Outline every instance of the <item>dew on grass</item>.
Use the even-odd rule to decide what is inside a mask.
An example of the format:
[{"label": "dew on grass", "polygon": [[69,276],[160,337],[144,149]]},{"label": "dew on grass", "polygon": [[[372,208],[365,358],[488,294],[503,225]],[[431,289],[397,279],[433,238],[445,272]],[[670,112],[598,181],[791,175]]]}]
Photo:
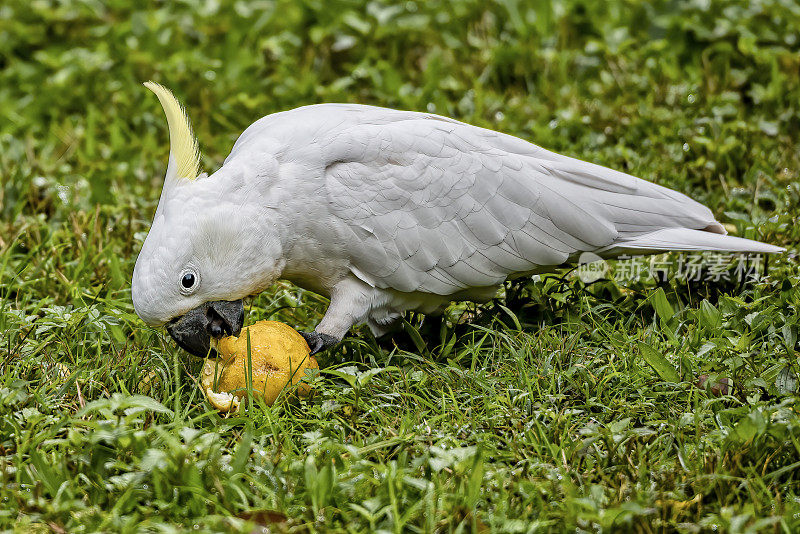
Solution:
[{"label": "dew on grass", "polygon": [[696,99],[694,95],[693,94],[689,94],[687,98],[688,103],[691,104],[695,103]]},{"label": "dew on grass", "polygon": [[67,204],[69,203],[69,196],[70,186],[66,185],[59,185],[58,188],[58,192],[57,194],[62,203]]}]

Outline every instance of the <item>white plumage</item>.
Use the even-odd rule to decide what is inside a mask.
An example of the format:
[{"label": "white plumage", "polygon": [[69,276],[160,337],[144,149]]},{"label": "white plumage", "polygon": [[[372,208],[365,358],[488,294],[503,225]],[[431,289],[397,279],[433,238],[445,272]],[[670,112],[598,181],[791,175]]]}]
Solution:
[{"label": "white plumage", "polygon": [[[164,322],[209,299],[234,300],[263,289],[279,276],[331,297],[331,306],[316,331],[338,341],[353,324],[366,321],[379,333],[408,308],[432,313],[454,299],[489,299],[506,278],[550,270],[575,260],[582,252],[591,251],[604,257],[671,250],[710,250],[752,252],[779,252],[779,247],[727,236],[709,209],[682,194],[617,171],[553,153],[518,138],[435,115],[356,105],[322,104],[270,115],[255,122],[240,136],[221,169],[180,189],[184,211],[167,224],[174,228],[190,217],[195,230],[186,231],[187,241],[215,241],[195,235],[203,219],[207,233],[217,228],[236,228],[233,248],[251,252],[232,254],[231,263],[217,257],[224,279],[207,282],[217,291],[189,300],[178,310],[155,292],[148,303],[137,303],[143,317],[159,315],[143,308],[156,307],[170,310],[158,319]],[[177,277],[184,263],[198,263],[195,249],[178,259],[174,253],[152,253],[138,264],[178,263],[168,276]],[[134,294],[144,294],[134,277]],[[146,286],[151,282],[139,276],[139,285]],[[242,279],[239,270],[248,272],[249,280]]]}]

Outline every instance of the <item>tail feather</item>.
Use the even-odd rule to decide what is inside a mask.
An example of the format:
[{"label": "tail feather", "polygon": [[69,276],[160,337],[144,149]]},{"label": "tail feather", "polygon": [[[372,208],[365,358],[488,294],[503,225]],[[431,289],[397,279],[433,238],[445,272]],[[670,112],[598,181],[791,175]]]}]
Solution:
[{"label": "tail feather", "polygon": [[627,253],[637,254],[674,251],[712,251],[754,253],[776,253],[785,252],[784,248],[752,240],[707,231],[682,228],[666,228],[660,230],[628,237],[623,237],[597,252],[602,255],[611,256]]}]

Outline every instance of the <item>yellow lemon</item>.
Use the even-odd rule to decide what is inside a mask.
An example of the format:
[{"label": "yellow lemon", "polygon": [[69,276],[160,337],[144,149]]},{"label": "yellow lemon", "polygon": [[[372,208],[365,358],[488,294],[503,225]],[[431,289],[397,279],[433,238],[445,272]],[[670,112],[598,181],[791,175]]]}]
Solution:
[{"label": "yellow lemon", "polygon": [[[262,398],[270,406],[287,384],[297,384],[305,375],[305,369],[318,368],[318,362],[309,354],[310,350],[304,338],[290,326],[277,321],[260,321],[242,330],[238,337],[231,336],[220,339],[216,349],[221,357],[207,359],[201,375],[201,385],[209,401],[218,409],[224,411],[236,411],[242,398],[247,396],[248,375],[252,377],[252,390],[254,395]],[[301,394],[307,394],[310,388],[307,384],[302,384],[297,388]],[[250,358],[248,358],[248,335],[250,347]]]}]

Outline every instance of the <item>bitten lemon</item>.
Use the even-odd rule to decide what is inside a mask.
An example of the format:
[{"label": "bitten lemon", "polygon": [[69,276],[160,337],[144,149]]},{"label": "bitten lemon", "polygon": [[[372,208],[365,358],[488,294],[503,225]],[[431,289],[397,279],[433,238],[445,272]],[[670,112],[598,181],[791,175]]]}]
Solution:
[{"label": "bitten lemon", "polygon": [[[310,350],[304,338],[290,326],[276,321],[260,321],[243,329],[238,337],[231,336],[220,339],[216,348],[220,358],[207,358],[201,376],[201,385],[209,401],[220,411],[234,411],[238,409],[241,399],[247,396],[248,371],[252,368],[252,395],[262,397],[266,403],[272,405],[286,384],[297,384],[305,375],[306,369],[319,367],[317,361],[309,354]],[[297,390],[302,394],[307,394],[311,388],[306,384],[301,384]],[[248,333],[250,345],[250,357],[248,360]]]}]

